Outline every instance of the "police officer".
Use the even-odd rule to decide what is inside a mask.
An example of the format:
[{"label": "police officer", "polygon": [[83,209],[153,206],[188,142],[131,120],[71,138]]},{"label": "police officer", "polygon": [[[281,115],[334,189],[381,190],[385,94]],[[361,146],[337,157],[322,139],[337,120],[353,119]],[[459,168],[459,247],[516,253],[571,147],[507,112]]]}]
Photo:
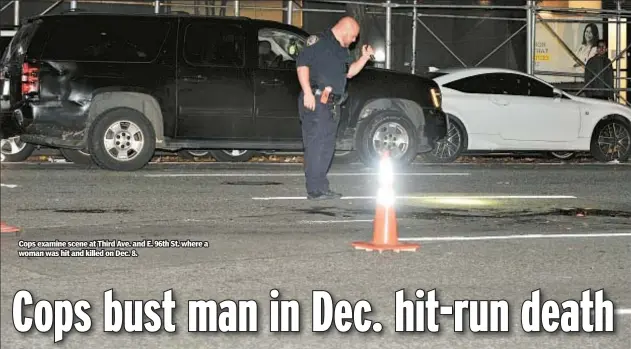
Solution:
[{"label": "police officer", "polygon": [[360,30],[358,22],[351,17],[343,17],[331,28],[317,35],[313,35],[308,38],[306,46],[297,58],[297,72],[302,90],[298,100],[302,127],[302,133],[304,149],[304,166],[308,199],[325,199],[338,198],[343,195],[330,190],[327,176],[334,155],[338,122],[337,118],[333,114],[333,108],[345,92],[347,78],[351,78],[360,72],[373,54],[373,48],[367,44],[362,47],[362,54],[359,59],[353,62],[348,47],[355,42]]}]

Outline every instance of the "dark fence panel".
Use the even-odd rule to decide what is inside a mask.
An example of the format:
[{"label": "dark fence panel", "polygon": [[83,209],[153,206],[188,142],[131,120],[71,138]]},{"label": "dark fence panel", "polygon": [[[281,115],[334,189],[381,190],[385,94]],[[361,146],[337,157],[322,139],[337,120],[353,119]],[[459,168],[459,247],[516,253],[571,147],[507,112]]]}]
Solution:
[{"label": "dark fence panel", "polygon": [[[124,13],[141,14],[147,14],[154,13],[153,0],[134,0],[134,2],[146,2],[148,5],[131,5],[103,3],[78,3],[77,9],[92,12]],[[20,11],[20,18],[22,19],[38,15],[57,2],[50,0],[30,0],[26,1],[22,0],[19,5]],[[9,5],[9,7],[0,13],[0,21],[3,29],[13,29],[14,19],[14,9],[13,5]],[[58,13],[70,10],[70,1],[66,1],[49,12],[52,13]],[[3,0],[2,5],[8,3],[8,0]]]},{"label": "dark fence panel", "polygon": [[[443,68],[457,66],[474,66],[525,24],[526,11],[519,10],[462,9],[461,5],[478,5],[482,3],[494,5],[524,6],[526,1],[520,0],[486,1],[461,0],[426,0],[417,2],[421,4],[458,5],[451,8],[439,9],[417,9],[423,23],[417,23],[416,53],[416,72],[425,72],[431,66]],[[413,52],[412,37],[412,8],[392,10],[391,54],[391,68],[400,71],[410,72]],[[527,55],[526,48],[526,27],[493,54],[483,61],[479,66],[508,68],[525,71]],[[305,10],[303,17],[304,29],[310,32],[319,32],[333,25],[335,21],[345,14],[346,6],[342,4],[333,4],[309,0],[304,3]],[[380,6],[367,6],[365,19],[367,31],[363,33],[362,38],[377,48],[385,49],[386,27],[385,9]],[[320,11],[324,9],[334,10],[336,13],[309,12],[313,9]],[[456,16],[478,18],[452,18]],[[493,18],[508,18],[512,21]],[[439,38],[442,43],[437,40],[435,36]]]}]

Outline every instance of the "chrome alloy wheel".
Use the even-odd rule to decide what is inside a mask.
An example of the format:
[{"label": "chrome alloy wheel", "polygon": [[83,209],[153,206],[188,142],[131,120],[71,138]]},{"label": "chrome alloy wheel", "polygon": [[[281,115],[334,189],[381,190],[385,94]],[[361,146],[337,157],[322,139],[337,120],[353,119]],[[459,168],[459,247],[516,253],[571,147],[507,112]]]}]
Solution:
[{"label": "chrome alloy wheel", "polygon": [[16,154],[22,151],[26,147],[27,143],[20,141],[20,136],[15,136],[17,137],[12,137],[5,139],[0,140],[0,150],[3,155],[11,155]]},{"label": "chrome alloy wheel", "polygon": [[437,158],[443,159],[452,157],[459,151],[462,146],[462,135],[456,126],[454,122],[450,122],[448,132],[444,138],[437,141],[435,149],[430,153]]},{"label": "chrome alloy wheel", "polygon": [[188,153],[193,156],[198,157],[203,157],[208,155],[209,153],[208,151],[204,150],[187,150]]},{"label": "chrome alloy wheel", "polygon": [[240,150],[234,149],[232,150],[221,150],[225,153],[231,156],[236,157],[243,155],[248,151],[246,150]]},{"label": "chrome alloy wheel", "polygon": [[598,146],[609,161],[621,158],[623,155],[628,153],[631,147],[631,136],[626,128],[616,123],[610,123],[599,132],[598,139]]},{"label": "chrome alloy wheel", "polygon": [[573,152],[551,152],[551,154],[555,157],[559,159],[568,159],[574,156],[576,154]]},{"label": "chrome alloy wheel", "polygon": [[381,153],[385,151],[388,151],[391,158],[396,159],[400,158],[407,152],[410,141],[408,133],[401,124],[394,122],[388,122],[379,126],[372,139],[373,146],[377,153]]},{"label": "chrome alloy wheel", "polygon": [[145,138],[140,128],[134,123],[130,121],[119,121],[107,127],[108,128],[103,139],[105,150],[110,156],[119,161],[128,161],[134,159],[143,149]]}]

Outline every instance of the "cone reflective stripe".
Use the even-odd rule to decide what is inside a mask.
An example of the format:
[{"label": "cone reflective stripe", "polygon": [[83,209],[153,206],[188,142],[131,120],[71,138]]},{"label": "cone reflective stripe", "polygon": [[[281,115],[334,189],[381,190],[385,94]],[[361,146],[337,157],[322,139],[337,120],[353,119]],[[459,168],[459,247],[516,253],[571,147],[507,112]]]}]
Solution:
[{"label": "cone reflective stripe", "polygon": [[20,231],[20,230],[18,227],[7,225],[4,221],[0,221],[0,233],[16,233]]},{"label": "cone reflective stripe", "polygon": [[370,242],[356,242],[352,243],[353,248],[371,251],[378,251],[391,250],[396,252],[405,251],[415,251],[421,246],[417,244],[401,244],[398,240],[398,225],[394,205],[395,197],[393,187],[393,177],[392,165],[387,151],[382,157],[380,167],[380,175],[379,179],[380,187],[378,190],[376,202],[377,206],[373,223],[373,240]]}]

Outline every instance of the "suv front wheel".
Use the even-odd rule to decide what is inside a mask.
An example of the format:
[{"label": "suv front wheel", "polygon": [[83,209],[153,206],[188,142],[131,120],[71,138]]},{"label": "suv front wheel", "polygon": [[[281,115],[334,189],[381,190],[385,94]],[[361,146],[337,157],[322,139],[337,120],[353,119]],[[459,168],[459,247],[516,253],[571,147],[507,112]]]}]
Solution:
[{"label": "suv front wheel", "polygon": [[89,138],[89,151],[95,163],[101,168],[118,171],[133,171],[143,168],[153,157],[155,150],[155,134],[152,126],[148,119],[141,113],[133,109],[127,108],[117,108],[107,111],[97,118]]},{"label": "suv front wheel", "polygon": [[93,163],[90,154],[85,150],[70,149],[60,148],[59,150],[62,155],[66,160],[75,164],[82,165],[90,165]]},{"label": "suv front wheel", "polygon": [[210,153],[215,160],[219,162],[246,162],[253,158],[255,154],[255,152],[251,150],[225,149],[227,150],[211,150]]},{"label": "suv front wheel", "polygon": [[418,142],[417,133],[413,124],[409,119],[395,111],[386,110],[381,111],[370,117],[370,119],[361,129],[358,153],[361,161],[368,167],[377,167],[382,153],[388,151],[394,164],[406,166],[417,156]]}]

